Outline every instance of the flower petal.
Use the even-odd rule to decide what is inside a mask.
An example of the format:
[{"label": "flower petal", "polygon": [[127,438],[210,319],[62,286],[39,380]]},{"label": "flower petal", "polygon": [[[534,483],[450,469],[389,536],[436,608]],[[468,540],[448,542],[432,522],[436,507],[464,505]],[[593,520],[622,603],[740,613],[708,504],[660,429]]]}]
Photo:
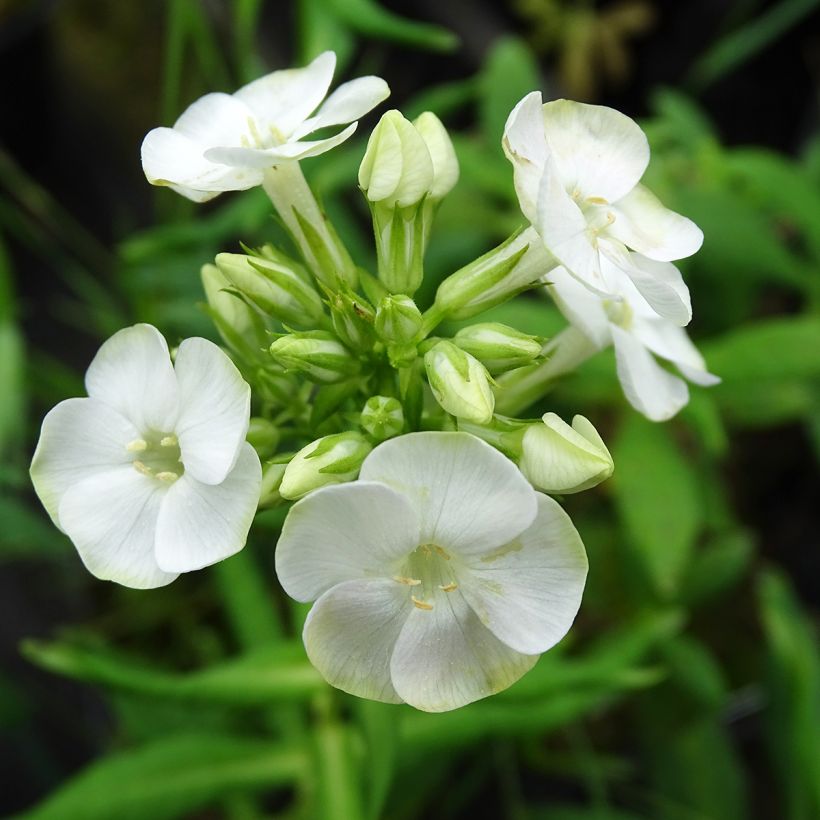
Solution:
[{"label": "flower petal", "polygon": [[638,185],[612,207],[617,217],[607,232],[634,250],[652,259],[663,261],[672,261],[690,256],[702,247],[703,233],[697,225],[687,218],[667,208],[644,186]]},{"label": "flower petal", "polygon": [[537,507],[534,490],[512,462],[488,444],[469,434],[444,432],[421,432],[408,434],[386,441],[374,449],[364,461],[360,474],[361,480],[382,482],[405,496],[415,509],[420,521],[420,543],[432,543],[457,553],[476,554],[490,550],[520,534],[534,519]]},{"label": "flower petal", "polygon": [[187,572],[210,565],[226,558],[242,549],[257,508],[261,483],[261,467],[258,456],[249,443],[243,443],[235,466],[221,484],[213,485],[199,482],[187,472],[169,487],[160,507],[156,533],[156,559],[160,567],[167,572]]},{"label": "flower petal", "polygon": [[541,91],[534,91],[522,98],[509,115],[505,124],[502,146],[507,157],[514,163],[523,161],[531,165],[534,170],[541,169],[546,158],[548,148],[545,134]]},{"label": "flower petal", "polygon": [[565,189],[569,192],[577,191],[580,199],[602,198],[611,203],[621,199],[639,182],[649,162],[649,147],[646,137],[638,125],[629,117],[611,108],[565,100],[556,100],[543,105],[545,135]]},{"label": "flower petal", "polygon": [[86,372],[85,383],[89,396],[108,405],[123,415],[143,434],[150,430],[165,432],[173,430],[178,411],[178,395],[177,382],[171,362],[166,341],[156,328],[147,324],[137,324],[116,333],[103,344]]},{"label": "flower petal", "polygon": [[685,382],[667,371],[657,363],[642,342],[633,335],[612,324],[611,330],[615,348],[617,373],[624,393],[630,404],[649,419],[655,421],[663,421],[672,417],[688,402],[689,392]]},{"label": "flower petal", "polygon": [[389,85],[381,78],[374,76],[364,76],[340,85],[322,104],[316,115],[306,120],[291,134],[291,138],[296,140],[320,128],[335,125],[350,123],[359,119],[388,97],[390,93]]},{"label": "flower petal", "polygon": [[285,139],[317,108],[326,95],[335,70],[336,58],[335,53],[327,51],[318,56],[306,67],[275,71],[242,87],[233,96],[249,107],[257,118],[269,127],[274,126]]},{"label": "flower petal", "polygon": [[708,372],[703,358],[684,329],[658,320],[646,320],[636,323],[633,333],[647,348],[657,355],[675,364],[687,379],[702,386],[711,386],[720,382],[719,378]]},{"label": "flower petal", "polygon": [[521,536],[489,555],[474,558],[469,565],[469,575],[459,577],[463,595],[478,617],[505,645],[525,654],[543,653],[560,641],[570,628],[580,606],[588,565],[583,543],[569,517],[556,501],[538,492],[538,514],[534,522]]},{"label": "flower petal", "polygon": [[506,689],[534,666],[538,659],[538,654],[521,654],[503,643],[481,622],[457,588],[450,592],[439,591],[435,596],[432,610],[412,608],[396,642],[390,667],[392,683],[399,697],[417,709],[430,712],[448,711]]},{"label": "flower petal", "polygon": [[250,409],[250,389],[233,363],[218,346],[202,338],[191,338],[183,341],[179,347],[175,361],[175,369],[179,387],[180,408],[178,420],[174,430],[178,438],[183,463],[187,472],[203,483],[215,485],[223,481],[235,464],[248,429]]},{"label": "flower petal", "polygon": [[358,124],[352,123],[346,129],[329,138],[312,141],[296,141],[265,149],[238,147],[216,147],[208,149],[205,153],[206,159],[229,166],[260,170],[271,167],[281,162],[304,159],[322,154],[348,139],[355,131]]},{"label": "flower petal", "polygon": [[143,142],[141,152],[143,169],[147,179],[153,185],[168,187],[196,202],[207,201],[223,191],[244,190],[261,184],[262,172],[255,168],[235,168],[209,161],[204,155],[205,148],[179,132],[168,128],[156,128],[147,134]]},{"label": "flower petal", "polygon": [[208,93],[190,105],[175,122],[173,130],[187,138],[204,149],[216,145],[240,145],[252,137],[252,131],[249,121],[252,117],[252,111],[241,101],[234,96],[223,93]]},{"label": "flower petal", "polygon": [[383,484],[360,481],[320,488],[296,503],[286,518],[275,554],[276,573],[283,587],[290,596],[300,601],[312,601],[341,582],[377,577],[390,577],[397,573],[402,560],[419,545],[419,523],[415,511],[403,496]]},{"label": "flower petal", "polygon": [[319,598],[310,611],[304,625],[303,638],[309,660],[331,685],[356,696],[389,703],[401,703],[390,679],[390,661],[396,641],[412,608],[402,587],[394,581],[374,578],[348,581],[335,585]]},{"label": "flower petal", "polygon": [[59,518],[64,530],[74,544],[88,570],[98,578],[114,581],[128,587],[146,589],[167,585],[178,576],[159,569],[154,552],[156,524],[161,502],[167,486],[153,478],[140,474],[130,464],[95,473],[66,491],[59,505]]},{"label": "flower petal", "polygon": [[605,311],[600,297],[591,291],[563,267],[552,269],[548,275],[549,285],[548,290],[561,311],[567,319],[597,346],[602,349],[611,343],[610,323]]},{"label": "flower petal", "polygon": [[59,403],[44,417],[40,435],[30,468],[31,479],[37,494],[56,526],[60,527],[57,513],[61,499],[70,487],[99,472],[118,465],[129,463],[134,456],[125,449],[128,443],[140,437],[136,428],[116,410],[92,398],[72,398]]}]

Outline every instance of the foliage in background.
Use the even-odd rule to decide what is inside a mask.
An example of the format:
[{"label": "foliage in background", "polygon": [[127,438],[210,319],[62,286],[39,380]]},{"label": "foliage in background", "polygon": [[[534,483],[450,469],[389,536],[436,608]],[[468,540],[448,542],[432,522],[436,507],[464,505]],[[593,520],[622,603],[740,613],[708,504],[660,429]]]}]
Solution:
[{"label": "foliage in background", "polygon": [[[24,657],[55,673],[87,682],[104,694],[115,720],[104,753],[25,815],[60,820],[188,817],[210,805],[232,820],[278,815],[331,819],[457,817],[496,788],[501,816],[555,820],[733,820],[758,815],[807,820],[820,815],[820,665],[814,628],[783,571],[760,560],[756,534],[743,526],[727,467],[735,441],[746,431],[800,424],[820,454],[820,138],[795,160],[758,147],[726,148],[693,98],[668,90],[657,93],[645,123],[653,158],[647,183],[665,203],[701,225],[707,242],[685,271],[699,318],[693,332],[720,387],[695,393],[681,417],[661,426],[644,421],[623,402],[608,352],[559,385],[545,409],[569,416],[582,407],[611,443],[617,471],[611,485],[566,503],[588,547],[591,574],[578,625],[567,640],[508,692],[454,712],[435,716],[350,698],[326,688],[305,658],[298,639],[304,608],[275,597],[271,554],[284,511],[261,512],[256,539],[245,551],[193,581],[149,594],[111,589],[103,618],[70,627],[50,641],[25,641]],[[212,334],[206,314],[192,318],[190,303],[201,300],[198,267],[240,236],[251,246],[279,235],[262,191],[232,197],[203,212],[159,191],[157,227],[124,237],[112,255],[6,155],[0,152],[0,227],[3,237],[46,257],[65,282],[64,323],[102,338],[136,319],[156,324],[171,337]],[[475,122],[454,139],[463,175],[439,213],[420,302],[430,301],[437,281],[509,234],[520,218],[500,139],[506,115],[526,91],[544,87],[535,58],[522,41],[499,40],[476,77],[423,90],[400,107],[410,117],[429,107],[441,117]],[[84,570],[30,499],[25,468],[37,425],[24,412],[81,392],[80,376],[47,351],[27,348],[21,332],[10,263],[4,252],[0,256],[0,562],[39,559],[77,576]],[[169,0],[162,121],[180,108],[185,65],[203,88],[231,88],[264,70],[253,43],[262,0],[232,3],[233,50],[225,56],[202,4]],[[453,49],[456,38],[440,28],[399,18],[371,0],[302,0],[298,7],[299,63],[331,46],[351,61],[361,37],[389,40],[413,48]],[[355,177],[366,139],[363,134],[304,168],[354,255],[367,260],[367,206],[340,196]],[[785,0],[710,49],[692,72],[693,90],[737,66],[814,4]],[[500,307],[491,318],[543,336],[553,335],[564,323],[550,302],[535,297]],[[27,697],[10,678],[0,677],[0,726],[12,728]]]}]

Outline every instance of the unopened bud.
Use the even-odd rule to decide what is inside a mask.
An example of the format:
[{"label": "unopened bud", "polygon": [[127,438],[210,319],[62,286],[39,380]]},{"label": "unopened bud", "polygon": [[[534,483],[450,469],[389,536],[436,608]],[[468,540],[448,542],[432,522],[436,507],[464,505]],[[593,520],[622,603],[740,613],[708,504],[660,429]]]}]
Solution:
[{"label": "unopened bud", "polygon": [[549,493],[567,494],[581,491],[597,485],[612,475],[614,467],[612,458],[606,446],[594,427],[585,417],[576,414],[570,427],[554,413],[545,413],[542,423],[528,425],[523,436],[519,466],[522,472],[536,488]]},{"label": "unopened bud", "polygon": [[441,200],[455,185],[459,177],[459,164],[451,140],[445,128],[437,116],[428,111],[423,113],[412,122],[414,126],[425,142],[433,165],[433,182],[429,189],[429,200],[435,202]]},{"label": "unopened bud", "polygon": [[445,411],[457,417],[480,424],[486,424],[492,419],[494,407],[494,397],[490,385],[490,379],[486,369],[478,360],[447,340],[436,343],[425,355],[425,366],[431,389],[437,401]]},{"label": "unopened bud", "polygon": [[280,489],[281,485],[288,462],[292,456],[277,456],[277,458],[268,462],[263,466],[259,505],[261,507],[268,507],[273,506],[282,500]]},{"label": "unopened bud", "polygon": [[323,437],[311,443],[299,451],[287,465],[279,489],[282,497],[291,500],[297,499],[312,491],[328,484],[347,482],[356,478],[364,459],[371,450],[371,446],[361,434],[353,432],[346,432]]},{"label": "unopened bud", "polygon": [[342,342],[350,348],[362,350],[371,350],[374,339],[374,332],[373,327],[375,318],[373,309],[365,300],[358,296],[352,290],[336,291],[328,296],[331,313],[331,319],[334,330]]},{"label": "unopened bud", "polygon": [[404,415],[401,403],[393,397],[373,396],[367,400],[361,413],[360,420],[361,425],[374,439],[381,441],[400,434],[404,427]]},{"label": "unopened bud", "polygon": [[222,273],[241,294],[262,311],[289,326],[311,328],[318,324],[323,313],[323,305],[319,295],[308,279],[308,274],[296,263],[280,254],[278,260],[242,254],[221,253],[216,256],[216,263]]},{"label": "unopened bud", "polygon": [[270,345],[270,353],[276,361],[286,369],[301,372],[311,380],[322,383],[333,383],[358,373],[360,365],[358,361],[344,345],[332,334],[326,331],[305,331],[282,336]]},{"label": "unopened bud", "polygon": [[377,308],[375,323],[376,330],[380,338],[386,342],[393,344],[407,344],[412,342],[422,325],[422,315],[412,298],[402,294],[392,294],[383,298]]},{"label": "unopened bud", "polygon": [[535,337],[499,323],[479,323],[458,331],[453,340],[455,344],[480,360],[491,374],[501,373],[529,363],[541,353],[543,343]]},{"label": "unopened bud", "polygon": [[534,229],[530,228],[515,234],[497,247],[445,279],[438,288],[435,301],[436,306],[448,319],[466,319],[508,300],[519,293],[539,283],[557,263],[545,248]]}]

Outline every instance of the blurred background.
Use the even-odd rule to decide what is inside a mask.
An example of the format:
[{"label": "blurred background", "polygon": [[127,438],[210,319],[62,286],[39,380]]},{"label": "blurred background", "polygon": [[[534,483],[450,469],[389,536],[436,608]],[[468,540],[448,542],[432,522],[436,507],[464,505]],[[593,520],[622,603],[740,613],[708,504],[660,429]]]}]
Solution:
[{"label": "blurred background", "polygon": [[[0,773],[0,813],[55,820],[296,817],[340,820],[493,817],[515,820],[813,820],[820,817],[820,660],[818,650],[820,482],[820,15],[815,0],[574,1],[570,0],[145,0],[140,2],[0,0]],[[229,91],[269,70],[302,64],[327,47],[339,54],[338,79],[379,73],[394,89],[390,103],[410,117],[431,108],[452,131],[463,173],[434,226],[422,299],[429,301],[439,280],[508,235],[521,222],[500,137],[508,111],[529,90],[614,106],[640,121],[653,147],[647,183],[667,205],[696,220],[707,236],[702,251],[684,264],[696,315],[690,331],[722,384],[708,391],[693,388],[690,406],[669,424],[650,424],[625,405],[609,353],[598,355],[532,411],[588,415],[612,449],[617,471],[610,483],[564,502],[588,547],[591,574],[578,622],[565,641],[508,692],[452,713],[430,716],[331,692],[310,669],[297,636],[303,610],[287,603],[273,574],[273,548],[285,510],[263,512],[244,553],[157,591],[137,592],[97,581],[84,570],[70,542],[51,526],[28,484],[27,469],[43,414],[60,399],[83,394],[82,373],[104,337],[137,320],[155,323],[170,339],[215,333],[202,310],[198,270],[214,253],[279,237],[263,192],[228,194],[203,207],[146,184],[138,161],[141,138],[154,125],[170,125],[188,104],[208,90]],[[346,145],[302,165],[357,261],[373,265],[368,212],[354,182],[373,114]],[[494,310],[494,318],[549,337],[564,323],[550,303],[534,295]]]}]

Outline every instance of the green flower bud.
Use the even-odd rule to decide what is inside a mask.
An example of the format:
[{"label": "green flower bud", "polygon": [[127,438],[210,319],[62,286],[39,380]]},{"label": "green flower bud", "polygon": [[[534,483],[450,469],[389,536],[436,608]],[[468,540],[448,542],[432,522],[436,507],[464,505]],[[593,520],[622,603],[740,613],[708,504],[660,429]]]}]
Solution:
[{"label": "green flower bud", "polygon": [[402,294],[393,294],[383,298],[378,306],[375,319],[375,327],[380,338],[386,342],[399,345],[411,343],[422,326],[422,315],[412,298]]},{"label": "green flower bud", "polygon": [[239,296],[230,292],[233,287],[231,283],[214,264],[205,264],[201,270],[201,278],[208,305],[207,311],[225,343],[247,363],[258,362],[260,358],[260,351],[267,343],[264,325],[261,319]]},{"label": "green flower bud", "polygon": [[374,313],[372,308],[365,300],[348,290],[333,293],[329,295],[329,302],[331,313],[331,319],[334,330],[343,343],[352,349],[371,350],[374,340]]},{"label": "green flower bud", "polygon": [[435,305],[439,312],[450,319],[466,319],[508,300],[519,293],[539,283],[557,263],[545,248],[534,229],[528,228],[522,232],[514,234],[503,243],[453,274],[442,282],[436,294]]},{"label": "green flower bud", "polygon": [[268,420],[260,417],[252,417],[250,420],[246,439],[262,457],[269,455],[275,451],[280,439],[280,435],[276,426]]},{"label": "green flower bud", "polygon": [[453,340],[456,345],[481,361],[491,374],[500,373],[529,363],[541,353],[542,343],[536,337],[499,323],[479,323],[458,331]]},{"label": "green flower bud", "polygon": [[288,462],[292,456],[279,456],[275,459],[268,462],[263,466],[262,479],[259,504],[260,507],[269,507],[278,504],[282,499],[280,492],[281,485]]},{"label": "green flower bud", "polygon": [[494,408],[494,397],[490,385],[490,378],[484,366],[475,358],[447,340],[436,343],[425,355],[425,366],[431,389],[437,401],[445,411],[457,417],[480,424],[486,424],[492,419]]},{"label": "green flower bud", "polygon": [[360,422],[363,428],[376,440],[381,441],[400,434],[404,427],[404,415],[401,403],[396,398],[381,396],[373,396],[367,400],[361,413]]},{"label": "green flower bud", "polygon": [[311,380],[322,383],[333,383],[357,374],[360,367],[359,362],[341,342],[332,334],[326,331],[307,331],[286,335],[279,338],[270,345],[270,352],[274,359],[286,369],[301,372]]},{"label": "green flower bud", "polygon": [[606,446],[594,427],[585,417],[578,415],[574,417],[571,427],[553,413],[546,413],[543,417],[543,422],[526,426],[521,445],[522,450],[518,463],[522,472],[536,488],[549,493],[567,494],[581,491],[597,485],[611,476],[614,468],[613,460]]},{"label": "green flower bud", "polygon": [[319,324],[323,313],[322,300],[310,282],[307,273],[296,263],[280,254],[278,260],[242,254],[221,253],[216,256],[216,263],[222,273],[243,296],[262,311],[289,326],[312,328]]},{"label": "green flower bud", "polygon": [[363,461],[372,448],[362,434],[351,432],[346,432],[323,437],[311,443],[297,452],[286,468],[278,491],[284,499],[295,500],[320,487],[330,484],[347,482],[356,478]]},{"label": "green flower bud", "polygon": [[429,189],[428,201],[433,202],[440,201],[455,185],[459,177],[459,164],[452,143],[446,130],[436,115],[431,112],[427,111],[414,120],[413,124],[425,143],[433,165],[433,182]]}]

